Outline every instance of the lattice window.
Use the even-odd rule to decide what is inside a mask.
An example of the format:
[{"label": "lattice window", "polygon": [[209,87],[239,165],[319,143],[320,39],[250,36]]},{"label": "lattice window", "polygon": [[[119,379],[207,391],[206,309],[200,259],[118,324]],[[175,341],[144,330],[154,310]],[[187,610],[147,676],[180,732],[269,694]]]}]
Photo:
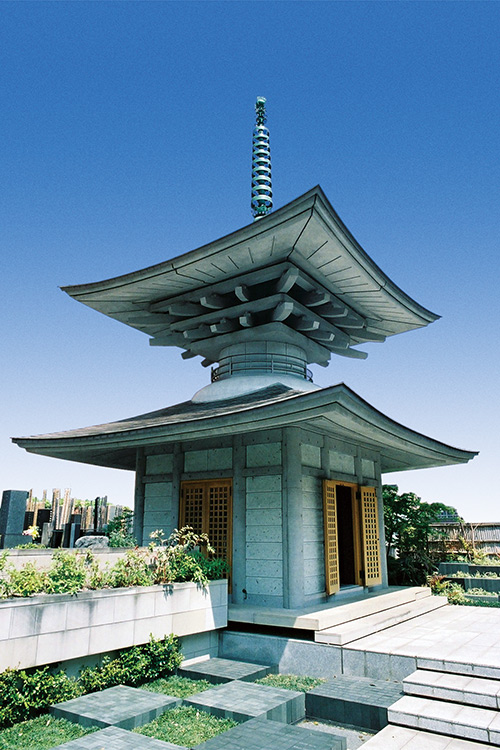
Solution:
[{"label": "lattice window", "polygon": [[380,558],[380,550],[379,527],[377,494],[375,489],[370,487],[361,487],[361,508],[365,577],[365,585],[371,586],[382,582]]},{"label": "lattice window", "polygon": [[326,480],[323,483],[324,536],[325,554],[326,590],[328,595],[335,593],[340,588],[339,575],[338,543],[337,520],[336,487],[336,483]]}]

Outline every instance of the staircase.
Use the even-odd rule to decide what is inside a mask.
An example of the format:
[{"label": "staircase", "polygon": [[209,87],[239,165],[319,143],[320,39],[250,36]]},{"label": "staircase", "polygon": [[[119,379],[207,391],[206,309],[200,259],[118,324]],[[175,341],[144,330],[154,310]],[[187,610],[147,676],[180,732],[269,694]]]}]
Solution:
[{"label": "staircase", "polygon": [[315,631],[315,642],[340,646],[346,645],[359,639],[428,613],[447,605],[447,598],[431,596],[430,589],[417,590],[408,588],[408,591],[390,595],[384,600],[382,596],[377,600],[359,602],[344,606],[344,615],[337,624]]},{"label": "staircase", "polygon": [[[419,669],[402,681],[405,695],[388,709],[388,719],[390,724],[437,734],[496,746],[500,746],[500,679],[477,677],[470,674],[461,674]],[[461,671],[471,670],[471,665],[463,664]]]}]

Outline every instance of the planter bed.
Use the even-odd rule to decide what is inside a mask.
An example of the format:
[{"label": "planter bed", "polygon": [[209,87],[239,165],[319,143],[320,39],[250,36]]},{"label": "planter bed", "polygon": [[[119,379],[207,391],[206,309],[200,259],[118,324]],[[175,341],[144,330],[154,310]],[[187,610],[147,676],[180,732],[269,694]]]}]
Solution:
[{"label": "planter bed", "polygon": [[0,670],[38,666],[98,654],[148,642],[151,633],[158,638],[171,633],[182,636],[207,632],[227,626],[227,580],[210,581],[205,589],[194,583],[178,583],[162,586],[133,587],[80,592],[76,594],[39,595],[26,598],[14,598],[0,601]]},{"label": "planter bed", "polygon": [[447,576],[461,571],[468,574],[473,575],[477,573],[496,573],[500,578],[500,565],[486,564],[482,565],[462,562],[441,562],[439,565],[439,574]]},{"label": "planter bed", "polygon": [[481,588],[489,592],[496,594],[500,594],[500,578],[496,579],[495,578],[459,577],[449,576],[443,579],[451,583],[458,583],[464,588],[466,592],[470,589]]}]

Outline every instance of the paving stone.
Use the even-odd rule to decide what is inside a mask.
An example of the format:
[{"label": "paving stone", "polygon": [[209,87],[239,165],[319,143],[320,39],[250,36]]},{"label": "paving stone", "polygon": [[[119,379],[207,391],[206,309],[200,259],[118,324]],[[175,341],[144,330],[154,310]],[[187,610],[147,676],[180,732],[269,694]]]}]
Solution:
[{"label": "paving stone", "polygon": [[114,726],[106,728],[81,738],[73,740],[57,746],[52,750],[186,750],[188,749],[168,742],[162,741],[125,730]]},{"label": "paving stone", "polygon": [[132,729],[152,721],[167,710],[174,708],[181,703],[180,699],[135,688],[119,685],[100,692],[92,693],[51,706],[50,711],[56,718],[62,718],[87,727],[97,726],[99,727],[116,726],[126,729]]},{"label": "paving stone", "polygon": [[183,704],[191,705],[221,718],[229,718],[242,722],[258,717],[265,718],[289,724],[301,720],[305,715],[305,693],[235,680],[229,683],[223,684],[185,699]]},{"label": "paving stone", "polygon": [[334,679],[320,685],[305,694],[306,716],[354,725],[363,728],[374,730],[380,730],[388,724],[387,709],[403,695],[401,683],[341,675]]},{"label": "paving stone", "polygon": [[363,745],[363,750],[408,750],[491,750],[491,746],[478,742],[454,738],[443,735],[434,734],[416,729],[389,725],[374,736]]},{"label": "paving stone", "polygon": [[258,719],[253,719],[234,728],[197,746],[201,750],[272,750],[314,750],[346,750],[346,739],[335,735],[288,725],[274,721]]},{"label": "paving stone", "polygon": [[496,710],[472,707],[443,701],[429,700],[412,696],[405,696],[389,708],[388,715],[391,723],[430,731],[461,738],[494,744],[498,744],[495,731],[498,714]]},{"label": "paving stone", "polygon": [[220,658],[212,658],[179,669],[177,674],[193,679],[204,679],[214,684],[219,684],[228,682],[233,680],[250,681],[254,681],[263,677],[271,673],[277,673],[278,669],[276,665],[272,666]]}]

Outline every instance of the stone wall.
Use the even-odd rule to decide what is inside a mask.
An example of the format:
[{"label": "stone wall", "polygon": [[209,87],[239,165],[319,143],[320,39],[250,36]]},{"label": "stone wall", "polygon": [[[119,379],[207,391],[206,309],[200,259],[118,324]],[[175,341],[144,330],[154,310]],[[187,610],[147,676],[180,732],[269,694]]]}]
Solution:
[{"label": "stone wall", "polygon": [[148,642],[151,633],[158,638],[171,633],[181,636],[201,636],[190,644],[190,656],[198,655],[207,649],[207,638],[202,636],[227,625],[227,581],[212,581],[205,590],[193,583],[178,583],[166,586],[136,587],[83,592],[73,596],[64,594],[36,596],[24,599],[12,599],[0,601],[0,672],[8,667],[24,668],[85,657]]}]

